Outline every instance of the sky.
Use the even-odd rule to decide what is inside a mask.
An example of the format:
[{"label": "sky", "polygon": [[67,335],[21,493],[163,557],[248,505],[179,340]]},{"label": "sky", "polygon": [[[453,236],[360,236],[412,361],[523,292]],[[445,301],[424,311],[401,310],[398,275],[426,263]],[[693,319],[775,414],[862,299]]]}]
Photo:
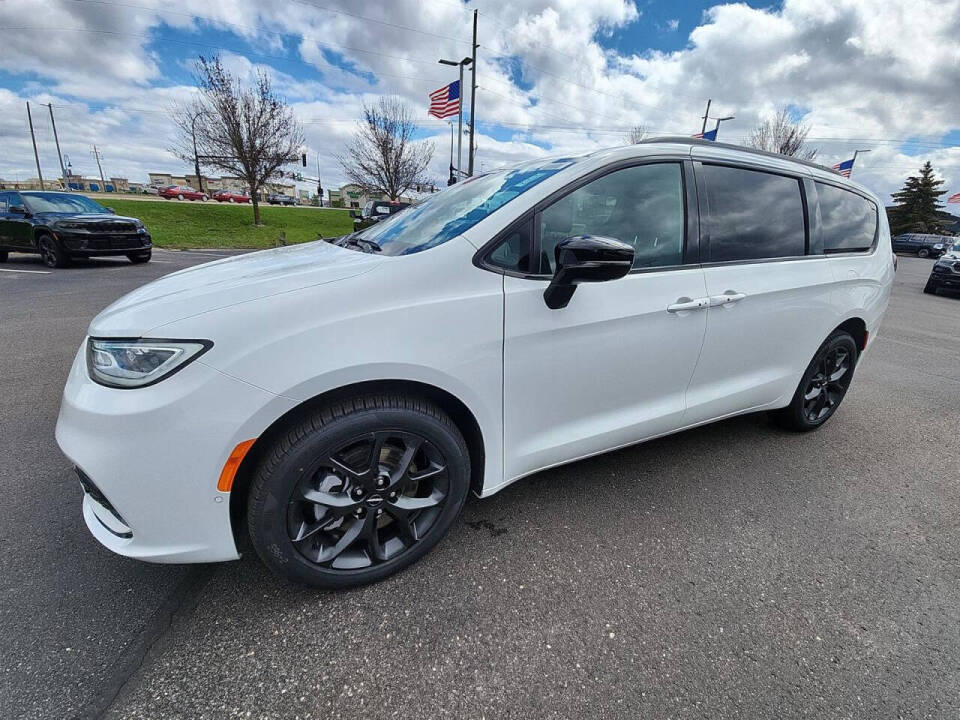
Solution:
[{"label": "sky", "polygon": [[927,159],[952,193],[960,192],[960,0],[786,0],[781,3],[733,3],[645,0],[349,0],[212,0],[206,3],[172,3],[153,0],[3,0],[0,5],[0,177],[13,180],[37,176],[24,103],[31,102],[41,166],[46,179],[60,175],[47,104],[52,104],[61,146],[76,174],[98,175],[92,147],[101,149],[104,174],[146,182],[148,171],[192,172],[168,150],[176,144],[169,108],[194,94],[193,65],[199,55],[220,54],[229,69],[243,79],[265,71],[304,127],[309,168],[289,168],[315,177],[318,161],[324,188],[338,187],[347,180],[337,161],[352,137],[363,107],[385,95],[401,97],[421,123],[417,137],[436,146],[430,173],[442,185],[448,174],[450,132],[448,123],[427,116],[428,94],[456,78],[456,69],[438,64],[438,59],[469,57],[473,10],[478,10],[477,170],[489,170],[532,158],[583,152],[624,144],[629,128],[643,124],[653,136],[699,132],[707,98],[712,99],[711,116],[736,116],[722,125],[719,140],[743,144],[755,124],[783,107],[811,128],[808,140],[826,166],[851,157],[855,149],[871,151],[858,158],[853,177],[887,199]]}]

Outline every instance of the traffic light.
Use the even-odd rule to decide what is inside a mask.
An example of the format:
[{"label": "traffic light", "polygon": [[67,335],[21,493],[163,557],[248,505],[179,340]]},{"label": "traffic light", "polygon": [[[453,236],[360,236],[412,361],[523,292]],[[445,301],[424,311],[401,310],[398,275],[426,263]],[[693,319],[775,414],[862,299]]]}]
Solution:
[{"label": "traffic light", "polygon": [[302,166],[305,167],[307,166],[307,157],[306,153],[302,153],[301,156]]}]

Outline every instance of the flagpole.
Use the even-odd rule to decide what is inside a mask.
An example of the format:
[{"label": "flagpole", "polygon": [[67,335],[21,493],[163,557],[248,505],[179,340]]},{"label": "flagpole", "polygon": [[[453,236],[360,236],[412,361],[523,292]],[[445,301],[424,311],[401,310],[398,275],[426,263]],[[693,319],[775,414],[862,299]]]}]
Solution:
[{"label": "flagpole", "polygon": [[462,165],[462,131],[463,109],[463,64],[462,61],[459,65],[459,100],[458,123],[457,159],[457,173],[460,174]]}]

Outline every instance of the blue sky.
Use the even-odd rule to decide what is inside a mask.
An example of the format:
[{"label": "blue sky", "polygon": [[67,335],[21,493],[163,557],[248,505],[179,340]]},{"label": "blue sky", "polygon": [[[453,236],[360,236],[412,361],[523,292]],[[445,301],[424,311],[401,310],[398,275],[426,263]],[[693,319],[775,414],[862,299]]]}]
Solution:
[{"label": "blue sky", "polygon": [[[894,0],[874,4],[859,0],[791,0],[781,3],[659,2],[652,0],[517,0],[513,2],[438,0],[427,5],[414,0],[323,0],[233,1],[229,4],[171,5],[154,0],[45,0],[40,14],[33,0],[6,0],[0,6],[0,27],[18,27],[0,48],[0,128],[8,149],[0,159],[0,177],[35,175],[23,103],[54,103],[63,147],[89,173],[91,144],[103,145],[110,174],[143,180],[149,170],[184,171],[183,164],[167,151],[175,141],[167,110],[192,94],[191,64],[199,53],[221,52],[230,69],[245,79],[257,70],[269,73],[304,125],[309,153],[320,158],[322,172],[334,186],[345,179],[337,158],[349,141],[363,105],[383,95],[399,96],[423,122],[417,137],[436,146],[433,173],[443,179],[449,151],[448,125],[425,116],[427,92],[455,78],[455,70],[436,64],[437,58],[468,55],[472,9],[480,9],[480,43],[477,164],[485,169],[548,154],[584,152],[622,143],[630,127],[643,124],[652,134],[697,132],[706,98],[713,98],[711,114],[736,116],[722,127],[720,140],[743,143],[756,123],[784,106],[810,127],[810,142],[826,165],[850,156],[855,148],[872,150],[859,160],[855,176],[882,195],[896,189],[907,173],[929,158],[955,191],[960,191],[960,53],[960,1]],[[45,120],[37,128],[42,165],[52,177],[58,164]]]}]

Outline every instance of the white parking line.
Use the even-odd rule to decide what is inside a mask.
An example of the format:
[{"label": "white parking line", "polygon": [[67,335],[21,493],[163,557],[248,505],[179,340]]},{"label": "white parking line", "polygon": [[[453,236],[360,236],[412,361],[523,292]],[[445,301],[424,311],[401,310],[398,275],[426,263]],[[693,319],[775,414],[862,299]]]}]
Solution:
[{"label": "white parking line", "polygon": [[187,250],[174,251],[157,248],[156,250],[169,253],[181,255],[198,255],[221,258],[228,257],[234,257],[232,256],[243,253],[224,253],[220,254],[216,253]]},{"label": "white parking line", "polygon": [[33,274],[50,274],[51,271],[47,271],[27,270],[14,269],[0,268],[0,272],[22,273]]}]

